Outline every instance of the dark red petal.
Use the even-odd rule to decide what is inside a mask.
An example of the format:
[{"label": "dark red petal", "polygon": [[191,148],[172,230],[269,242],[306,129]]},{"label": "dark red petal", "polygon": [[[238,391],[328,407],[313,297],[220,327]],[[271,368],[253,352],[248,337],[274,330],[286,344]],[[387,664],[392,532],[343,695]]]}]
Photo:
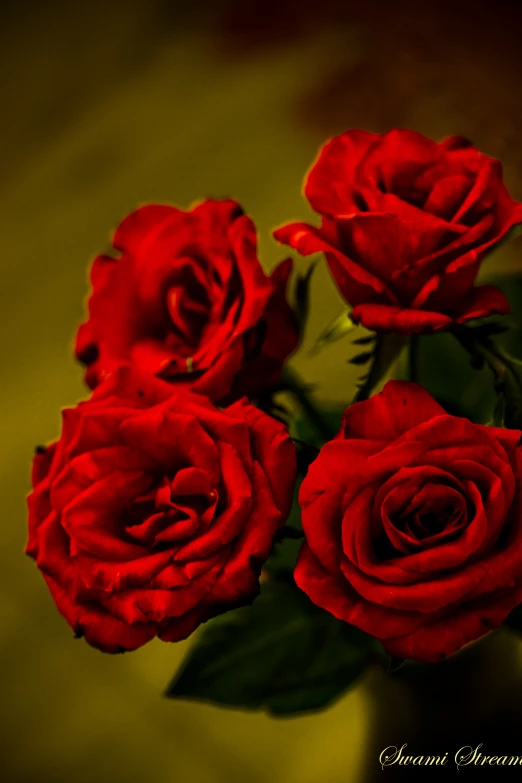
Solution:
[{"label": "dark red petal", "polygon": [[38,542],[37,565],[41,570],[66,587],[72,598],[83,595],[87,601],[102,591],[113,591],[142,585],[164,569],[171,559],[171,552],[163,551],[144,557],[127,561],[104,561],[87,554],[70,555],[70,542],[55,514],[51,514],[40,526],[38,532]]},{"label": "dark red petal", "polygon": [[326,239],[324,230],[302,223],[297,223],[284,226],[273,232],[274,237],[279,241],[292,247],[305,256],[320,252],[326,253],[328,262],[333,275],[343,295],[350,303],[354,305],[360,302],[380,300],[389,301],[396,301],[393,294],[380,279],[344,254],[342,250],[332,244],[330,239]]},{"label": "dark red petal", "polygon": [[144,587],[110,593],[102,599],[102,605],[113,615],[124,622],[129,624],[142,623],[160,623],[165,619],[181,616],[192,610],[203,601],[215,582],[222,567],[218,564],[192,581],[187,585],[165,590]]},{"label": "dark red petal", "polygon": [[114,617],[103,609],[92,604],[84,605],[74,603],[63,588],[47,574],[43,574],[58,609],[77,634],[81,633],[89,644],[107,653],[119,653],[137,649],[152,639],[156,634],[156,629],[153,624],[145,623],[130,625]]},{"label": "dark red petal", "polygon": [[451,572],[442,579],[408,584],[388,584],[377,579],[373,579],[362,572],[345,558],[341,564],[342,571],[347,581],[358,594],[372,605],[377,606],[384,612],[389,608],[401,611],[431,613],[461,601],[474,592],[487,573],[487,567],[480,563],[475,563],[459,572]]},{"label": "dark red petal", "polygon": [[364,173],[372,183],[381,183],[382,189],[388,192],[394,192],[409,191],[418,176],[429,166],[434,164],[441,155],[439,144],[414,131],[403,129],[393,129],[382,135],[379,144],[374,144],[366,156],[364,162]]},{"label": "dark red petal", "polygon": [[177,563],[206,557],[218,551],[235,539],[239,537],[246,525],[252,510],[252,477],[246,472],[244,464],[237,453],[228,443],[216,443],[220,456],[222,487],[222,501],[224,505],[215,516],[209,528],[193,539],[179,547],[173,556],[173,561]]},{"label": "dark red petal", "polygon": [[311,465],[301,485],[299,493],[299,504],[302,510],[302,521],[304,532],[315,555],[326,569],[333,571],[338,569],[341,553],[342,500],[346,487],[347,466],[355,464],[361,466],[365,464],[368,458],[379,450],[381,444],[359,440],[348,442],[337,438],[324,445],[317,458]]},{"label": "dark red petal", "polygon": [[315,604],[328,611],[339,619],[345,621],[378,638],[384,639],[412,632],[424,623],[425,617],[422,613],[400,611],[370,603],[357,594],[350,586],[342,575],[331,574],[325,571],[305,542],[300,551],[294,572],[295,583],[302,589]]},{"label": "dark red petal", "polygon": [[248,423],[253,458],[261,465],[269,483],[278,508],[285,522],[290,510],[292,503],[294,484],[297,470],[295,446],[290,439],[287,427],[283,424],[242,399],[227,409],[228,415],[242,419]]},{"label": "dark red petal", "polygon": [[472,289],[470,294],[462,305],[459,315],[454,319],[459,323],[463,323],[474,318],[480,318],[489,316],[493,314],[507,314],[511,311],[509,303],[506,297],[499,289],[494,286],[488,285],[482,285]]},{"label": "dark red petal", "polygon": [[192,634],[201,623],[208,618],[205,607],[198,605],[191,611],[179,617],[172,618],[162,624],[162,628],[158,634],[158,638],[165,642],[173,642],[182,641]]},{"label": "dark red petal", "polygon": [[471,142],[465,136],[454,135],[443,140],[440,144],[441,149],[446,151],[450,151],[464,149],[469,149],[473,146]]},{"label": "dark red petal", "polygon": [[265,274],[258,259],[257,252],[257,234],[254,224],[251,219],[246,216],[242,216],[233,223],[229,231],[232,251],[234,255],[235,266],[240,277],[241,287],[237,294],[238,298],[242,296],[242,306],[235,327],[238,333],[242,333],[256,324],[263,316],[270,298],[274,292],[274,285],[270,277]]},{"label": "dark red petal", "polygon": [[[163,373],[167,374],[171,369],[174,364],[175,368],[179,362],[183,362],[183,371],[185,371],[187,361],[179,357],[166,347],[163,340],[147,337],[135,340],[130,350],[130,359],[140,371],[153,375],[159,375]],[[178,372],[182,368],[177,368]]]},{"label": "dark red petal", "polygon": [[168,473],[189,466],[197,466],[207,471],[213,485],[217,486],[220,474],[219,457],[216,444],[212,438],[204,429],[194,414],[183,412],[183,399],[182,404],[178,407],[179,413],[175,413],[164,405],[152,408],[123,422],[121,426],[122,433],[127,443],[137,449],[143,451],[155,460]]},{"label": "dark red petal", "polygon": [[323,145],[305,181],[304,193],[314,210],[320,213],[334,215],[344,214],[358,209],[354,191],[357,184],[357,168],[368,149],[380,138],[375,134],[358,130],[352,130],[335,137]]},{"label": "dark red petal", "polygon": [[426,201],[423,206],[424,211],[434,214],[447,220],[451,220],[457,212],[472,184],[470,177],[458,172],[443,177],[435,182]]},{"label": "dark red petal", "polygon": [[87,365],[90,365],[95,362],[98,354],[98,350],[96,342],[96,338],[92,327],[92,323],[89,320],[88,322],[81,324],[76,334],[74,353],[78,360]]},{"label": "dark red petal", "polygon": [[382,304],[359,304],[352,310],[351,317],[354,322],[361,324],[370,330],[380,332],[393,332],[405,334],[416,333],[428,333],[450,328],[452,323],[452,318],[441,313],[410,309],[402,309],[397,306]]},{"label": "dark red petal", "polygon": [[261,467],[256,463],[253,480],[253,497],[252,510],[237,540],[230,548],[226,562],[217,582],[207,600],[212,604],[232,603],[257,592],[261,565],[268,557],[272,548],[276,531],[285,520],[276,505],[267,479]]},{"label": "dark red petal", "polygon": [[46,447],[42,447],[42,449],[37,449],[33,459],[32,468],[32,484],[33,488],[36,488],[40,482],[44,480],[48,474],[57,449],[57,443],[55,442]]},{"label": "dark red petal", "polygon": [[515,589],[485,596],[458,606],[449,614],[431,619],[427,618],[424,625],[412,633],[394,638],[383,639],[383,644],[389,655],[429,663],[438,661],[451,655],[466,645],[501,625],[513,608],[522,602],[522,588]]},{"label": "dark red petal", "polygon": [[413,382],[392,380],[386,383],[382,391],[372,396],[368,400],[353,404],[343,413],[341,431],[345,438],[360,438],[390,442],[419,424],[429,421],[438,416],[447,414],[444,410],[424,388]]},{"label": "dark red petal", "polygon": [[129,364],[120,364],[111,374],[104,383],[99,386],[93,393],[91,401],[109,400],[113,398],[118,400],[120,406],[127,402],[134,407],[149,407],[157,404],[172,396],[173,390],[169,384],[146,373]]},{"label": "dark red petal", "polygon": [[400,286],[402,269],[410,267],[437,250],[442,240],[453,234],[461,235],[465,229],[458,226],[453,226],[445,221],[412,207],[408,209],[395,207],[395,202],[405,204],[394,196],[388,195],[380,199],[379,212],[356,214],[346,218],[336,218],[336,225],[339,239],[336,245],[343,253],[379,279],[388,283],[391,289],[403,304],[409,302],[409,296],[404,297]]},{"label": "dark red petal", "polygon": [[24,552],[31,557],[36,559],[38,554],[38,531],[40,526],[51,513],[52,510],[49,499],[49,493],[47,488],[38,488],[31,493],[27,498],[28,510],[28,537]]},{"label": "dark red petal", "polygon": [[262,321],[256,328],[264,327],[265,331],[259,350],[259,355],[250,359],[243,359],[240,371],[235,374],[231,395],[231,399],[235,400],[244,395],[255,396],[261,390],[274,385],[278,382],[284,361],[297,347],[300,337],[299,327],[295,316],[287,301],[286,294],[287,281],[292,267],[292,259],[286,259],[272,272],[271,279],[276,288],[266,306]]},{"label": "dark red petal", "polygon": [[119,225],[114,235],[113,244],[116,249],[124,251],[137,252],[144,240],[148,238],[152,231],[160,232],[161,228],[179,215],[180,210],[170,206],[153,204],[149,204],[139,208],[128,215]]},{"label": "dark red petal", "polygon": [[[197,362],[207,363],[203,372],[192,380],[190,374],[183,376],[177,375],[169,377],[169,381],[177,385],[184,382],[190,385],[191,390],[198,394],[206,396],[216,404],[222,404],[222,401],[228,398],[236,378],[244,363],[244,350],[243,335],[237,335],[227,346],[225,351],[219,351],[219,342],[213,347],[217,350],[207,358],[203,356]],[[208,346],[204,346],[206,355]]]},{"label": "dark red petal", "polygon": [[[382,529],[380,524],[375,520],[376,512],[380,515],[383,505],[382,496],[386,494],[390,487],[396,486],[395,476],[393,474],[388,480],[378,485],[371,482],[361,490],[347,492],[343,500],[345,511],[343,521],[343,549],[347,557],[360,571],[385,583],[403,585],[430,579],[430,575],[422,569],[422,560],[417,571],[415,569],[417,554],[400,555],[385,560],[376,552],[375,541]],[[437,480],[451,482],[451,476],[436,468],[427,466],[418,468],[418,476],[425,474],[425,481]],[[400,468],[399,483],[406,471],[406,478],[417,469],[413,468]],[[361,515],[357,512],[364,510],[365,525],[359,523]],[[454,486],[459,487],[458,482],[454,481]],[[462,487],[463,496],[466,488]]]}]

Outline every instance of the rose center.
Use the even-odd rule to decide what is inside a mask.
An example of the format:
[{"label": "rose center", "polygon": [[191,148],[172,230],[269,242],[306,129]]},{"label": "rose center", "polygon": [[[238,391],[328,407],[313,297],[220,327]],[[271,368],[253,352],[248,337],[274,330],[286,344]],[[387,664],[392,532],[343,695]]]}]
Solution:
[{"label": "rose center", "polygon": [[376,546],[382,557],[386,559],[440,545],[456,538],[467,523],[470,516],[468,505],[460,492],[449,486],[429,483],[419,490],[413,488],[413,497],[407,485],[397,487],[385,498],[381,512],[381,529],[377,536]]},{"label": "rose center", "polygon": [[218,501],[218,491],[210,486],[207,476],[196,468],[188,468],[180,471],[171,479],[164,477],[146,493],[136,498],[124,512],[124,526],[127,533],[131,538],[154,550],[168,548],[190,539],[199,531],[205,530],[212,521]]},{"label": "rose center", "polygon": [[167,307],[170,321],[167,340],[171,349],[175,348],[176,352],[191,355],[200,343],[210,317],[210,304],[206,290],[197,280],[189,278],[170,286],[166,295]]}]

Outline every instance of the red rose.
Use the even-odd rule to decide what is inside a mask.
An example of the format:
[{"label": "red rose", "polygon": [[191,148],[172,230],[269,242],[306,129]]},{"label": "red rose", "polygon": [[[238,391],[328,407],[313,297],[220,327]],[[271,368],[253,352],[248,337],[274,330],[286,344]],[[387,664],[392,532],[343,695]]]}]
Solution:
[{"label": "red rose", "polygon": [[136,649],[157,635],[166,642],[186,638],[200,623],[234,605],[251,601],[257,592],[261,565],[270,553],[274,535],[289,513],[296,470],[294,448],[283,425],[242,399],[221,412],[202,396],[179,392],[169,384],[124,366],[96,389],[90,400],[64,411],[61,439],[35,456],[33,470],[33,491],[29,498],[29,537],[26,551],[41,569],[59,610],[77,633],[84,634],[88,643],[108,653]]},{"label": "red rose", "polygon": [[512,609],[522,601],[522,452],[520,432],[473,424],[466,419],[450,416],[417,384],[391,380],[380,393],[347,409],[338,436],[322,448],[301,486],[299,498],[306,541],[301,550],[295,570],[296,582],[318,606],[381,640],[386,650],[393,656],[431,662],[442,659],[501,624]]},{"label": "red rose", "polygon": [[154,205],[144,206],[128,216],[116,231],[113,244],[122,257],[99,256],[94,262],[91,275],[93,291],[89,301],[89,320],[79,328],[75,354],[87,367],[86,380],[91,389],[121,361],[130,362],[147,372],[204,394],[215,402],[231,401],[245,395],[253,394],[277,381],[285,358],[297,347],[298,329],[284,294],[292,264],[290,258],[277,267],[270,278],[264,274],[257,257],[255,226],[236,202],[207,200],[187,212],[170,206]]},{"label": "red rose", "polygon": [[287,225],[274,232],[275,238],[306,255],[324,251],[333,276],[342,294],[353,308],[351,318],[369,329],[404,333],[437,331],[471,319],[510,311],[504,294],[492,286],[473,287],[481,259],[516,223],[522,222],[522,205],[511,199],[503,183],[500,163],[482,154],[462,138],[452,137],[439,144],[412,131],[393,130],[381,136],[361,131],[349,131],[325,143],[305,182],[305,194],[311,205],[323,217],[320,229],[301,222]]}]

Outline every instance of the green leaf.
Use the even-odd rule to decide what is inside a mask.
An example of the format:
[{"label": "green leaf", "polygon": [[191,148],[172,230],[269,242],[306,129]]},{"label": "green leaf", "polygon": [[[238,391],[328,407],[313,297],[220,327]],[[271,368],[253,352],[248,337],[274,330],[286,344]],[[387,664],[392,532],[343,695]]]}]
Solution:
[{"label": "green leaf", "polygon": [[500,323],[509,327],[507,331],[499,337],[499,343],[509,354],[518,359],[522,359],[522,274],[509,274],[498,278],[494,278],[488,281],[500,289],[506,296],[509,302],[511,310],[511,314],[501,318]]},{"label": "green leaf", "polygon": [[295,304],[294,309],[295,315],[302,330],[308,317],[309,310],[311,278],[317,263],[312,263],[304,274],[298,276],[295,284],[294,295]]},{"label": "green leaf", "polygon": [[284,537],[280,540],[276,541],[270,556],[265,563],[263,569],[265,573],[277,579],[283,579],[287,581],[293,581],[293,573],[298,554],[302,544],[302,535],[301,510],[298,501],[299,491],[303,476],[298,476],[294,489],[293,501],[290,513],[285,527],[294,531],[293,537],[289,536]]},{"label": "green leaf", "polygon": [[509,330],[510,326],[504,322],[494,321],[489,321],[478,325],[479,326],[472,327],[474,332],[484,338],[495,336],[506,333]]},{"label": "green leaf", "polygon": [[351,341],[352,345],[366,345],[375,344],[378,336],[374,333],[369,334],[369,335],[354,339]]},{"label": "green leaf", "polygon": [[500,427],[500,428],[505,427],[506,411],[506,400],[503,395],[499,395],[496,402],[491,422],[491,426]]},{"label": "green leaf", "polygon": [[[472,327],[473,334],[499,352],[499,357],[505,366],[498,365],[492,375],[491,368],[485,360],[484,355],[477,356],[477,363],[481,363],[483,367],[481,384],[484,396],[489,398],[489,408],[494,411],[489,421],[499,426],[520,428],[522,424],[522,386],[520,382],[522,375],[522,295],[522,274],[513,273],[491,278],[487,281],[499,288],[506,296],[510,304],[511,315],[487,319]],[[476,374],[471,371],[477,384]],[[522,226],[516,228],[519,233]],[[495,390],[498,395],[495,400]]]},{"label": "green leaf", "polygon": [[310,351],[313,354],[317,353],[326,346],[341,339],[349,333],[353,331],[357,326],[351,319],[350,314],[351,308],[344,310],[332,321],[325,328],[320,334],[316,340]]},{"label": "green leaf", "polygon": [[408,337],[400,334],[388,333],[377,336],[373,350],[350,358],[349,362],[358,365],[370,364],[368,369],[359,380],[356,394],[352,402],[357,402],[367,399],[386,376],[394,364],[398,363],[399,358],[408,341]]},{"label": "green leaf", "polygon": [[[283,369],[277,390],[290,393],[298,402],[300,412],[289,425],[290,437],[316,447],[320,446],[333,438],[338,429],[338,422],[332,429],[328,419],[328,412],[324,413],[317,405],[310,394],[313,387],[304,383],[296,372],[287,364]],[[300,420],[308,422],[304,428],[298,429]]]},{"label": "green leaf", "polygon": [[485,336],[476,328],[462,326],[452,330],[455,336],[470,355],[474,366],[477,366],[476,357],[482,358],[492,374],[494,389],[497,395],[502,398],[503,402],[495,404],[494,418],[499,416],[501,410],[504,426],[517,429],[522,428],[522,362],[509,354],[489,336]]},{"label": "green leaf", "polygon": [[347,361],[350,363],[358,366],[362,366],[368,363],[372,359],[373,353],[372,351],[368,351],[356,355],[352,357]]},{"label": "green leaf", "polygon": [[171,698],[195,700],[244,709],[263,709],[275,715],[292,715],[322,709],[339,697],[355,682],[375,654],[375,640],[317,607],[294,585],[282,583],[266,584],[262,588],[260,595],[251,606],[232,611],[206,624],[178,674],[168,688],[165,695]]},{"label": "green leaf", "polygon": [[302,538],[286,538],[275,543],[271,554],[263,566],[264,573],[275,580],[290,582],[293,580],[293,573],[298,555],[302,545]]},{"label": "green leaf", "polygon": [[416,362],[416,380],[452,415],[465,417],[477,423],[485,424],[490,421],[496,400],[491,374],[488,368],[475,369],[471,366],[469,353],[463,348],[449,331],[430,335],[419,335],[417,339]]},{"label": "green leaf", "polygon": [[341,418],[346,406],[335,406],[337,407],[323,408],[318,409],[323,423],[330,434],[327,437],[325,432],[320,430],[315,421],[308,415],[297,416],[293,418],[289,428],[291,437],[304,443],[312,444],[320,446],[332,438],[339,430],[341,422]]}]

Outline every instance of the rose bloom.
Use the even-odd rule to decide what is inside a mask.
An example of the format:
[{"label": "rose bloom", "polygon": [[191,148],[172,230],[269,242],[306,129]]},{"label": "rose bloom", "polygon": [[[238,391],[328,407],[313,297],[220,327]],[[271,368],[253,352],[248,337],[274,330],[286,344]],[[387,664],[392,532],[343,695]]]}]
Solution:
[{"label": "rose bloom", "polygon": [[501,624],[513,608],[522,602],[522,455],[521,432],[474,424],[466,419],[447,415],[437,402],[417,384],[390,380],[382,392],[349,408],[344,414],[339,435],[322,448],[302,484],[299,498],[306,541],[300,552],[295,571],[295,582],[315,603],[345,621],[380,639],[389,655],[426,662],[438,661]]},{"label": "rose bloom", "polygon": [[185,638],[202,622],[227,609],[252,601],[258,591],[260,567],[269,555],[277,529],[285,522],[291,506],[296,469],[295,449],[283,425],[242,399],[221,412],[202,396],[179,391],[166,382],[124,366],[98,387],[90,399],[64,411],[61,439],[36,454],[33,467],[33,491],[29,497],[29,536],[26,550],[42,572],[58,608],[77,634],[102,651],[113,653],[135,649],[156,636],[167,642]]},{"label": "rose bloom", "polygon": [[268,277],[257,259],[255,226],[235,201],[206,200],[187,212],[165,204],[144,206],[126,217],[115,232],[113,245],[121,254],[118,259],[104,254],[96,258],[91,270],[92,292],[89,301],[89,319],[78,330],[75,356],[87,366],[86,382],[92,388],[120,362],[131,362],[144,371],[204,394],[215,402],[229,402],[243,395],[252,395],[276,382],[285,359],[298,345],[298,327],[285,295],[292,262],[289,258]]},{"label": "rose bloom", "polygon": [[511,198],[502,182],[501,164],[481,153],[462,137],[452,137],[439,144],[409,130],[393,130],[381,135],[360,131],[349,131],[334,138],[324,145],[305,182],[304,192],[311,205],[322,217],[320,228],[303,223],[285,225],[274,232],[275,238],[306,255],[324,251],[332,274],[341,293],[353,308],[351,318],[371,330],[413,333],[437,331],[471,319],[509,311],[508,301],[499,290],[489,285],[473,286],[483,255],[502,239],[513,225],[522,221],[522,205]]}]

